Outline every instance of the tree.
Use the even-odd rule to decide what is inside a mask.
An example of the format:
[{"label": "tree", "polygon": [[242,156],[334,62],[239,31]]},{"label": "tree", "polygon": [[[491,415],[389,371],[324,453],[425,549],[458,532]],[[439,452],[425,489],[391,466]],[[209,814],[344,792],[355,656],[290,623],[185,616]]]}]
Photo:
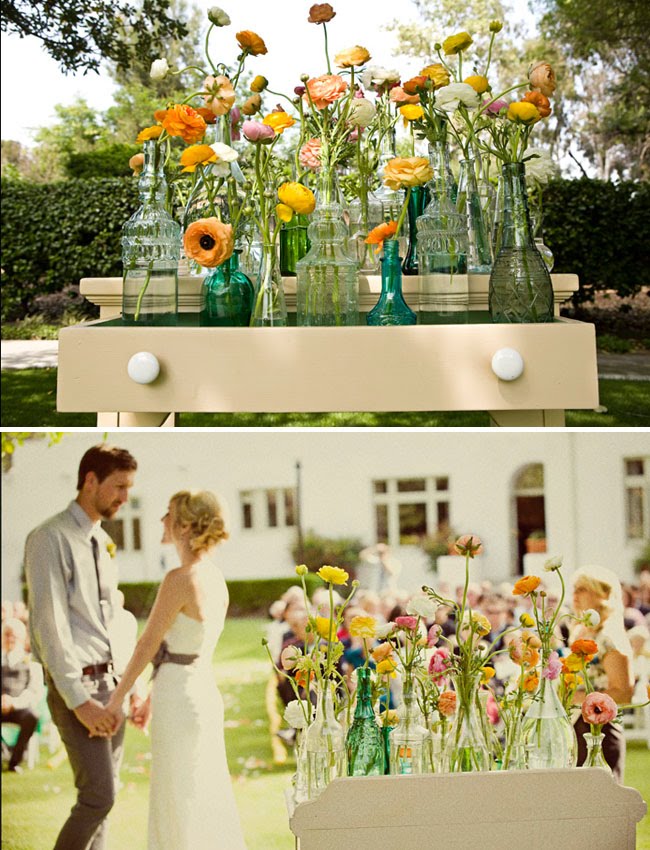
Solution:
[{"label": "tree", "polygon": [[136,56],[146,64],[163,54],[165,44],[171,40],[184,38],[188,32],[184,22],[176,19],[170,14],[171,0],[142,0],[142,6],[124,2],[116,3],[99,0],[1,0],[2,31],[18,34],[22,37],[32,35],[42,40],[45,50],[58,62],[65,73],[81,70],[99,72],[101,61],[108,60],[125,70]]}]

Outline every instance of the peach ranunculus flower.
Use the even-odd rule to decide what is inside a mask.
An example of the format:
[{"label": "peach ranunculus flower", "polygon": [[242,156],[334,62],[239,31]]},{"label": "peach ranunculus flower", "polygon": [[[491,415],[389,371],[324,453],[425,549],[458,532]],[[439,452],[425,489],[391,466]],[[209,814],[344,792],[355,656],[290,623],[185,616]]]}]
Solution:
[{"label": "peach ranunculus flower", "polygon": [[372,659],[377,663],[383,660],[392,656],[393,648],[391,644],[387,642],[385,642],[374,648],[371,654]]},{"label": "peach ranunculus flower", "polygon": [[237,41],[240,47],[244,52],[254,56],[267,54],[268,51],[264,41],[257,33],[249,30],[244,30],[236,33]]},{"label": "peach ranunculus flower", "polygon": [[346,585],[349,575],[344,569],[334,566],[324,565],[317,571],[317,575],[325,582],[335,585]]},{"label": "peach ranunculus flower", "polygon": [[476,535],[463,535],[456,540],[454,547],[457,553],[461,555],[469,555],[470,558],[474,558],[477,555],[483,552],[482,540]]},{"label": "peach ranunculus flower", "polygon": [[195,260],[202,266],[208,268],[213,268],[221,264],[231,257],[234,247],[234,238],[233,229],[230,224],[225,224],[214,217],[197,220],[189,225],[185,232],[183,241],[185,252],[188,258]]},{"label": "peach ranunculus flower", "polygon": [[608,694],[599,692],[592,692],[586,696],[582,704],[581,712],[584,721],[592,725],[602,726],[613,721],[616,717],[618,713],[618,708],[616,702]]},{"label": "peach ranunculus flower", "polygon": [[335,55],[334,60],[337,67],[342,68],[358,67],[363,65],[368,62],[371,58],[369,51],[364,47],[359,45],[355,45],[340,52]]},{"label": "peach ranunculus flower", "polygon": [[485,93],[490,87],[489,81],[485,76],[479,75],[470,75],[462,81],[471,86],[479,94]]},{"label": "peach ranunculus flower", "polygon": [[211,125],[216,123],[217,116],[211,110],[206,107],[196,107],[196,111],[199,113],[206,123],[206,124]]},{"label": "peach ranunculus flower", "polygon": [[524,676],[522,685],[524,690],[529,693],[534,693],[539,685],[539,678],[536,672],[532,671]]},{"label": "peach ranunculus flower", "polygon": [[438,701],[438,713],[444,717],[449,717],[455,713],[457,705],[457,696],[454,691],[448,690],[440,694]]},{"label": "peach ranunculus flower", "polygon": [[151,140],[158,139],[162,133],[164,128],[160,125],[155,125],[142,129],[136,138],[136,142],[140,143]]},{"label": "peach ranunculus flower", "polygon": [[528,72],[528,78],[531,89],[538,91],[548,97],[552,96],[556,88],[556,78],[552,66],[547,62],[542,60],[530,65]]},{"label": "peach ranunculus flower", "polygon": [[538,91],[531,91],[525,93],[522,98],[522,102],[532,103],[537,109],[541,117],[544,118],[548,117],[552,111],[550,104],[550,100],[545,95]]},{"label": "peach ranunculus flower", "polygon": [[406,92],[402,86],[394,86],[390,91],[389,98],[392,103],[403,104],[416,104],[420,103],[420,96],[416,94],[411,95]]},{"label": "peach ranunculus flower", "polygon": [[246,116],[253,115],[260,111],[262,102],[260,94],[257,93],[250,96],[241,107],[241,112]]},{"label": "peach ranunculus flower", "polygon": [[210,76],[205,78],[203,85],[205,91],[204,100],[207,107],[217,116],[226,115],[235,102],[236,96],[231,82],[226,76],[220,75],[216,77]]},{"label": "peach ranunculus flower", "polygon": [[312,102],[316,109],[320,110],[327,107],[344,96],[348,88],[348,83],[341,76],[334,74],[326,74],[311,79],[307,81],[306,86],[307,91],[303,98],[308,105]]},{"label": "peach ranunculus flower", "polygon": [[420,72],[421,75],[425,76],[432,81],[434,90],[445,86],[450,83],[450,75],[445,66],[440,63],[434,63],[424,67]]},{"label": "peach ranunculus flower", "polygon": [[387,163],[384,169],[383,182],[389,188],[396,191],[402,188],[422,185],[432,179],[434,173],[427,157],[395,157]]},{"label": "peach ranunculus flower", "polygon": [[372,229],[368,234],[365,240],[366,244],[377,244],[376,254],[380,252],[383,246],[383,242],[388,239],[392,239],[397,231],[397,221],[391,221],[387,222],[383,222]]},{"label": "peach ranunculus flower", "polygon": [[265,116],[262,123],[273,128],[278,134],[282,134],[284,130],[294,125],[295,121],[289,114],[284,111],[274,111]]},{"label": "peach ranunculus flower", "polygon": [[442,44],[442,48],[445,55],[455,55],[464,50],[472,44],[473,40],[469,33],[464,31],[444,39]]},{"label": "peach ranunculus flower", "polygon": [[296,665],[302,654],[300,650],[297,646],[289,645],[282,650],[280,658],[280,664],[284,670],[292,670]]},{"label": "peach ranunculus flower", "polygon": [[162,123],[163,128],[167,131],[170,136],[179,136],[188,144],[192,144],[198,142],[204,135],[207,124],[197,111],[190,106],[185,104],[175,104],[167,110]]},{"label": "peach ranunculus flower", "polygon": [[520,636],[523,643],[530,647],[537,649],[541,648],[542,644],[541,640],[538,634],[534,632],[530,632],[526,630],[527,631],[522,631],[521,636]]},{"label": "peach ranunculus flower", "polygon": [[300,164],[304,167],[314,171],[320,169],[321,159],[320,160],[322,141],[318,138],[312,138],[306,142],[301,148],[299,154],[299,158]]},{"label": "peach ranunculus flower", "polygon": [[139,175],[143,169],[144,163],[144,153],[138,153],[130,158],[129,162],[129,166],[133,171],[135,176]]},{"label": "peach ranunculus flower", "polygon": [[541,578],[531,575],[522,578],[517,581],[514,586],[512,592],[513,595],[520,595],[524,596],[528,595],[537,589],[541,582]]},{"label": "peach ranunculus flower", "polygon": [[321,3],[312,5],[309,11],[308,22],[316,23],[317,24],[326,23],[332,20],[336,13],[333,8],[329,3]]}]

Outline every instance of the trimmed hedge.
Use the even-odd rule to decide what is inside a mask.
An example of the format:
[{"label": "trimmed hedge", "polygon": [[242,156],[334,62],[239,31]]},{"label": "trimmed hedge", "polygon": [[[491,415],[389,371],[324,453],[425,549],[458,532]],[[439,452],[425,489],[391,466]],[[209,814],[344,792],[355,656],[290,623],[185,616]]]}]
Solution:
[{"label": "trimmed hedge", "polygon": [[[227,581],[230,599],[229,616],[239,617],[248,616],[267,616],[270,605],[276,600],[291,586],[300,584],[298,577]],[[123,583],[118,586],[125,596],[125,608],[133,613],[139,619],[146,618],[151,610],[159,585],[157,582],[137,582],[135,583]],[[310,596],[314,589],[324,584],[315,574],[307,574],[306,579],[307,591]]]},{"label": "trimmed hedge", "polygon": [[123,143],[114,143],[98,149],[87,152],[70,154],[65,165],[65,170],[68,177],[74,179],[83,179],[121,177],[128,177],[132,175],[129,161],[133,156],[141,151],[141,146]]}]

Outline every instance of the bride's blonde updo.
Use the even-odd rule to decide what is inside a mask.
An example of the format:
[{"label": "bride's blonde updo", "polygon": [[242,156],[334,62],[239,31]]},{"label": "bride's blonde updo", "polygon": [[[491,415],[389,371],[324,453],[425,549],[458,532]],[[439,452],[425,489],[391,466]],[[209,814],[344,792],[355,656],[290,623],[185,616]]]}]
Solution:
[{"label": "bride's blonde updo", "polygon": [[170,504],[174,509],[174,526],[186,526],[189,530],[189,541],[191,549],[198,554],[202,554],[229,536],[226,530],[222,509],[217,497],[211,491],[180,491],[171,497]]}]

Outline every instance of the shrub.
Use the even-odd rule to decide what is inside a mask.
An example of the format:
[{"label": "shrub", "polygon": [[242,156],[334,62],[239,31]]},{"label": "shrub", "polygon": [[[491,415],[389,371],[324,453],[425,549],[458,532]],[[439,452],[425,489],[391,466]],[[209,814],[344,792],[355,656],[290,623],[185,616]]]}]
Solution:
[{"label": "shrub", "polygon": [[295,562],[302,561],[311,571],[315,571],[324,565],[332,565],[346,569],[354,579],[354,570],[359,561],[359,554],[365,545],[357,538],[329,538],[318,535],[312,529],[305,533],[301,554],[299,551],[297,541],[293,546],[291,552]]},{"label": "shrub", "polygon": [[141,151],[141,146],[122,143],[114,143],[99,149],[83,153],[73,153],[69,155],[65,167],[66,175],[72,179],[83,179],[121,177],[131,176],[132,172],[128,162],[132,156]]}]

